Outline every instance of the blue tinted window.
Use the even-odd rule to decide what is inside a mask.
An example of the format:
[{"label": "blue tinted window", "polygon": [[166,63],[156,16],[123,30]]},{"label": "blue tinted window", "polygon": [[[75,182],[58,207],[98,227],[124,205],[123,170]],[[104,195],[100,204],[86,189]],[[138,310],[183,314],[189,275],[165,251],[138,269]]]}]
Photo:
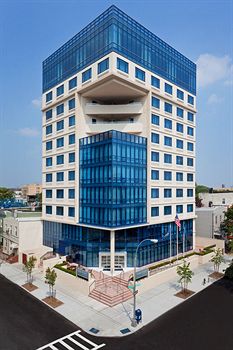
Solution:
[{"label": "blue tinted window", "polygon": [[155,133],[151,133],[151,140],[153,143],[157,143],[158,145],[159,141],[159,134]]},{"label": "blue tinted window", "polygon": [[99,74],[109,69],[109,58],[108,58],[104,60],[99,63],[98,64],[98,74]]},{"label": "blue tinted window", "polygon": [[56,164],[59,165],[64,164],[64,155],[58,155],[56,158]]},{"label": "blue tinted window", "polygon": [[128,63],[125,61],[119,58],[117,58],[117,69],[118,69],[126,73],[128,73]]},{"label": "blue tinted window", "polygon": [[47,143],[46,141],[46,150],[51,150],[52,148],[52,141],[48,141]]},{"label": "blue tinted window", "polygon": [[152,97],[152,106],[159,109],[160,107],[160,100],[157,98],[153,96]]},{"label": "blue tinted window", "polygon": [[68,194],[68,198],[70,199],[74,199],[75,197],[75,189],[69,189]]},{"label": "blue tinted window", "polygon": [[187,158],[187,166],[193,166],[193,158]]},{"label": "blue tinted window", "polygon": [[75,98],[74,98],[68,101],[68,109],[71,110],[75,108]]},{"label": "blue tinted window", "polygon": [[72,144],[76,143],[75,142],[75,134],[71,134],[70,136],[69,134],[69,145]]},{"label": "blue tinted window", "polygon": [[194,134],[194,129],[191,127],[187,127],[187,134],[191,136],[195,135]]},{"label": "blue tinted window", "polygon": [[172,196],[172,190],[170,189],[164,189],[164,198],[171,198]]},{"label": "blue tinted window", "polygon": [[178,123],[177,122],[176,127],[177,132],[183,133],[183,124]]},{"label": "blue tinted window", "polygon": [[193,174],[189,173],[187,175],[187,181],[192,182],[193,180]]},{"label": "blue tinted window", "polygon": [[63,216],[64,214],[64,208],[60,206],[57,206],[56,209],[56,215],[58,215]]},{"label": "blue tinted window", "polygon": [[46,102],[48,102],[52,100],[52,91],[50,91],[50,92],[46,94]]},{"label": "blue tinted window", "polygon": [[187,189],[187,197],[193,197],[193,189]]},{"label": "blue tinted window", "polygon": [[51,109],[47,111],[46,112],[46,121],[52,118],[52,109]]},{"label": "blue tinted window", "polygon": [[52,198],[52,190],[46,190],[46,198]]},{"label": "blue tinted window", "polygon": [[47,167],[52,166],[52,157],[48,157],[50,158],[46,158],[46,165]]},{"label": "blue tinted window", "polygon": [[159,198],[159,188],[152,188],[151,191],[151,198]]},{"label": "blue tinted window", "polygon": [[159,216],[159,207],[151,207],[151,215],[152,217]]},{"label": "blue tinted window", "polygon": [[192,105],[194,104],[194,98],[192,96],[188,95],[188,103]]},{"label": "blue tinted window", "polygon": [[56,144],[58,149],[59,148],[64,146],[64,137],[60,137],[62,138],[58,138]]},{"label": "blue tinted window", "polygon": [[188,112],[187,115],[187,119],[192,122],[194,121],[194,114],[190,112]]},{"label": "blue tinted window", "polygon": [[160,117],[158,115],[152,114],[151,117],[151,123],[155,125],[159,125],[160,123]]},{"label": "blue tinted window", "polygon": [[63,198],[64,198],[64,190],[62,189],[57,189],[56,192],[56,197],[60,199]]},{"label": "blue tinted window", "polygon": [[169,94],[172,94],[172,86],[169,84],[165,83],[165,92]]},{"label": "blue tinted window", "polygon": [[64,104],[61,104],[57,106],[56,109],[56,114],[59,115],[63,113],[64,113]]},{"label": "blue tinted window", "polygon": [[69,163],[71,163],[75,162],[75,153],[73,152],[71,153],[69,153]]},{"label": "blue tinted window", "polygon": [[183,114],[184,112],[182,108],[177,107],[177,116],[181,118],[183,118]]},{"label": "blue tinted window", "polygon": [[164,127],[168,129],[172,129],[172,121],[168,119],[164,119]]},{"label": "blue tinted window", "polygon": [[171,165],[172,161],[172,155],[170,154],[164,154],[164,163],[170,163]]},{"label": "blue tinted window", "polygon": [[169,146],[171,147],[172,145],[172,138],[167,136],[164,136],[164,145]]},{"label": "blue tinted window", "polygon": [[187,148],[189,151],[193,151],[194,149],[193,143],[189,142],[187,144]]},{"label": "blue tinted window", "polygon": [[47,175],[46,173],[46,182],[52,182],[52,173],[48,173]]},{"label": "blue tinted window", "polygon": [[56,92],[57,92],[57,96],[59,96],[63,94],[64,94],[64,85],[60,85],[62,86],[57,87]]},{"label": "blue tinted window", "polygon": [[176,197],[183,197],[183,189],[176,189]]},{"label": "blue tinted window", "polygon": [[193,212],[193,204],[188,204],[187,207],[187,212]]},{"label": "blue tinted window", "polygon": [[70,181],[74,181],[75,179],[75,171],[69,171],[68,174],[68,180]]},{"label": "blue tinted window", "polygon": [[183,140],[177,139],[176,142],[176,147],[180,149],[183,149]]},{"label": "blue tinted window", "polygon": [[172,104],[165,102],[164,104],[164,108],[165,112],[172,113]]},{"label": "blue tinted window", "polygon": [[157,88],[160,88],[160,79],[157,78],[153,76],[151,76],[151,85]]},{"label": "blue tinted window", "polygon": [[74,79],[69,80],[69,90],[70,90],[76,87],[77,85],[77,77],[72,78]]},{"label": "blue tinted window", "polygon": [[52,206],[46,206],[46,214],[52,214]]},{"label": "blue tinted window", "polygon": [[170,206],[164,206],[164,215],[171,215],[172,213],[172,207]]},{"label": "blue tinted window", "polygon": [[183,156],[176,156],[176,164],[179,165],[183,165]]},{"label": "blue tinted window", "polygon": [[57,122],[56,127],[57,127],[57,131],[63,130],[64,128],[64,120],[59,120],[61,121]]},{"label": "blue tinted window", "polygon": [[83,72],[82,75],[82,83],[83,83],[88,80],[91,79],[92,75],[92,70],[90,67],[89,69]]},{"label": "blue tinted window", "polygon": [[169,181],[173,180],[172,179],[172,172],[170,171],[164,171],[164,180]]},{"label": "blue tinted window", "polygon": [[159,152],[152,151],[151,154],[151,161],[159,162]]},{"label": "blue tinted window", "polygon": [[57,182],[62,181],[64,181],[64,172],[57,172],[56,175],[56,180]]},{"label": "blue tinted window", "polygon": [[69,117],[69,127],[76,125],[75,124],[75,115],[73,115]]},{"label": "blue tinted window", "polygon": [[75,208],[73,207],[68,207],[68,216],[71,217],[75,217]]},{"label": "blue tinted window", "polygon": [[154,180],[158,180],[159,178],[159,171],[157,170],[151,170],[151,179]]},{"label": "blue tinted window", "polygon": [[145,81],[145,72],[142,70],[136,67],[135,68],[135,77],[143,81]]},{"label": "blue tinted window", "polygon": [[52,132],[52,124],[48,125],[46,127],[46,135],[53,133]]},{"label": "blue tinted window", "polygon": [[177,172],[176,175],[176,181],[183,181],[183,173],[181,172]]},{"label": "blue tinted window", "polygon": [[177,90],[177,98],[181,100],[184,100],[184,92],[178,89]]},{"label": "blue tinted window", "polygon": [[177,214],[182,213],[183,213],[183,205],[176,205],[176,212]]}]

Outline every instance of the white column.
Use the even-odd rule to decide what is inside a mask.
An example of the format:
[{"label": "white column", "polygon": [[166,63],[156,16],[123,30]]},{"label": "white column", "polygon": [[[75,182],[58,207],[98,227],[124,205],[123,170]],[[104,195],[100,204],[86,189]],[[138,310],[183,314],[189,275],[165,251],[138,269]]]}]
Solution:
[{"label": "white column", "polygon": [[111,273],[113,276],[115,264],[115,231],[110,231],[110,267]]}]

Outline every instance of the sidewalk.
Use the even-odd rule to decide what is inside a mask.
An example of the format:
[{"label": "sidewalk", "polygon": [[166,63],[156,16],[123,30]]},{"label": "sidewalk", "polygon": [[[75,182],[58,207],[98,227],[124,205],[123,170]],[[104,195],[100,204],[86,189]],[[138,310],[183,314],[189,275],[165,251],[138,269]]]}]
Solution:
[{"label": "sidewalk", "polygon": [[[135,328],[131,327],[131,320],[133,305],[133,298],[124,303],[111,308],[75,290],[71,290],[68,286],[63,284],[61,280],[57,282],[55,287],[56,291],[56,297],[64,303],[55,310],[88,333],[93,334],[90,330],[92,328],[99,329],[98,336],[122,336],[121,330],[127,328],[133,332],[144,326],[172,308],[184,301],[173,295],[180,290],[177,277],[150,290],[140,295],[137,295],[137,303],[136,307],[141,309],[143,313],[143,320],[141,324]],[[202,284],[204,277],[207,280],[208,275],[213,271],[213,263],[207,263],[194,270],[194,275],[191,283],[188,288],[193,291],[198,292],[210,285],[215,280],[212,280],[204,286]],[[21,286],[26,282],[26,276],[22,269],[22,265],[18,264],[11,265],[4,262],[0,268],[0,273],[13,282]],[[41,272],[37,270],[33,273],[34,279],[33,284],[39,288],[31,293],[40,300],[48,296],[48,286],[44,283],[44,279]],[[227,257],[227,263],[221,265],[220,272],[226,268],[229,264],[231,258]]]}]

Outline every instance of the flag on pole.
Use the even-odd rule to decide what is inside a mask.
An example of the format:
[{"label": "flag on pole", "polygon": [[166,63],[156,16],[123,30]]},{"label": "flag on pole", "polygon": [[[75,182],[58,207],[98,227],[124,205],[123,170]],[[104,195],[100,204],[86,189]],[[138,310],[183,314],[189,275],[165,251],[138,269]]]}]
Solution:
[{"label": "flag on pole", "polygon": [[180,231],[181,225],[180,220],[177,214],[175,218],[175,223],[177,226]]}]

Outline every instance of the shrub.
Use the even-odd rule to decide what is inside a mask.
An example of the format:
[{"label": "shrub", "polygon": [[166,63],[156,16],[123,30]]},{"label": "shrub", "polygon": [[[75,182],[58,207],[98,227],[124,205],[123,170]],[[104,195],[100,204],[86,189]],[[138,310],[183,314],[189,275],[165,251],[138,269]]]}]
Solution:
[{"label": "shrub", "polygon": [[229,267],[225,270],[225,277],[233,281],[233,259],[232,262],[231,262]]}]

